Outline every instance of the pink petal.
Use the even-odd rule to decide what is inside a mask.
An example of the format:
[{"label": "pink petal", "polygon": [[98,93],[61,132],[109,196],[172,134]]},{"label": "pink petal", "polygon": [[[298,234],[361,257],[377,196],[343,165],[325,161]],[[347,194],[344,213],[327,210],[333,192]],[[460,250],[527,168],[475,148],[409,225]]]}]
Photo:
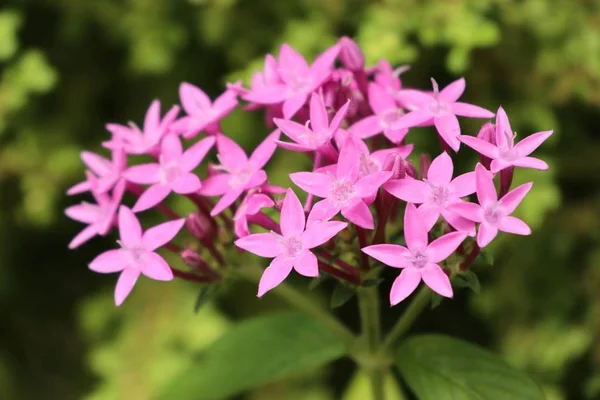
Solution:
[{"label": "pink petal", "polygon": [[310,68],[310,73],[314,80],[315,87],[319,86],[330,76],[333,66],[334,62],[338,55],[340,50],[340,46],[336,44],[323,52],[314,61]]},{"label": "pink petal", "polygon": [[432,121],[432,116],[429,112],[422,110],[417,110],[409,112],[409,113],[398,118],[396,122],[389,127],[392,129],[397,130],[419,126],[427,122]]},{"label": "pink petal", "polygon": [[371,137],[383,131],[383,129],[380,123],[380,118],[376,115],[372,115],[360,120],[354,124],[349,128],[349,132],[358,138],[363,139]]},{"label": "pink petal", "polygon": [[458,176],[451,181],[448,187],[453,196],[460,197],[464,197],[473,194],[476,190],[476,181],[475,172],[469,172]]},{"label": "pink petal", "polygon": [[530,154],[535,150],[545,141],[552,135],[553,131],[551,130],[536,133],[525,138],[518,143],[514,147],[515,151],[521,156],[526,156]]},{"label": "pink petal", "polygon": [[346,116],[351,100],[348,100],[337,112],[334,116],[332,120],[329,128],[331,133],[335,133],[340,127],[343,121]]},{"label": "pink petal", "polygon": [[363,252],[377,260],[389,266],[396,268],[406,268],[409,264],[408,258],[411,257],[411,252],[405,247],[393,244],[379,244],[365,247],[361,249]]},{"label": "pink petal", "polygon": [[312,208],[308,217],[308,225],[315,222],[324,222],[328,221],[336,215],[340,210],[340,208],[335,206],[328,200],[324,199],[314,204]]},{"label": "pink petal", "polygon": [[445,102],[452,103],[457,101],[464,92],[465,88],[465,82],[464,78],[460,78],[446,86],[445,88],[440,91],[439,95],[439,99]]},{"label": "pink petal", "polygon": [[349,136],[340,152],[337,165],[336,174],[337,179],[345,179],[351,182],[355,182],[358,176],[360,165],[360,154],[354,138]]},{"label": "pink petal", "polygon": [[204,196],[216,196],[221,195],[225,193],[230,189],[229,182],[232,178],[230,174],[216,174],[209,177],[202,181],[201,186],[198,193]]},{"label": "pink petal", "polygon": [[435,292],[442,296],[450,298],[453,297],[453,292],[452,287],[450,281],[448,277],[440,267],[436,264],[427,264],[421,271],[421,276],[426,285],[432,289]]},{"label": "pink petal", "polygon": [[471,221],[478,222],[483,222],[482,213],[482,208],[480,205],[473,203],[460,201],[455,203],[451,204],[447,207],[448,211],[455,213]]},{"label": "pink petal", "polygon": [[117,282],[114,294],[114,299],[117,306],[121,305],[130,293],[139,277],[140,273],[139,269],[130,268],[126,268],[121,273]]},{"label": "pink petal", "polygon": [[496,174],[502,170],[507,168],[510,167],[514,166],[515,162],[515,160],[495,159],[491,161],[490,167],[490,171],[494,174]]},{"label": "pink petal", "polygon": [[265,293],[274,288],[284,281],[285,279],[290,273],[294,265],[293,259],[287,259],[283,257],[276,257],[264,271],[259,283],[257,297],[262,297]]},{"label": "pink petal", "polygon": [[428,170],[427,177],[429,181],[437,186],[447,186],[451,182],[453,173],[453,164],[452,160],[449,155],[445,152],[443,152],[433,160]]},{"label": "pink petal", "polygon": [[522,201],[529,192],[533,186],[533,182],[529,182],[521,185],[514,189],[509,192],[501,198],[498,202],[498,206],[503,214],[508,215],[512,213]]},{"label": "pink petal", "polygon": [[159,129],[160,123],[160,110],[161,106],[160,101],[154,100],[151,104],[146,113],[143,126],[143,132],[150,132]]},{"label": "pink petal", "polygon": [[427,246],[428,240],[426,227],[421,218],[420,214],[414,204],[408,203],[406,207],[404,218],[404,235],[407,246],[411,251],[423,251]]},{"label": "pink petal", "polygon": [[353,199],[350,203],[342,207],[341,210],[342,215],[349,220],[359,226],[366,229],[374,229],[374,223],[373,216],[369,208],[362,199]]},{"label": "pink petal", "polygon": [[398,108],[394,97],[387,91],[382,88],[378,85],[374,83],[370,83],[368,87],[368,98],[369,104],[371,108],[375,114],[381,114],[388,110]]},{"label": "pink petal", "polygon": [[295,143],[291,143],[279,141],[275,141],[278,146],[287,150],[298,152],[308,152],[313,151],[315,150],[315,146],[307,145],[300,145]]},{"label": "pink petal", "polygon": [[201,181],[197,176],[192,173],[186,173],[178,179],[175,183],[171,185],[173,191],[178,194],[189,194],[197,192],[201,187]]},{"label": "pink petal", "polygon": [[395,305],[399,303],[408,297],[417,287],[421,280],[421,273],[418,269],[412,268],[407,268],[402,270],[400,274],[394,281],[390,291],[390,301],[391,305]]},{"label": "pink petal", "polygon": [[456,213],[452,212],[448,210],[442,210],[441,213],[446,222],[459,232],[465,232],[468,236],[475,237],[476,233],[476,227],[474,221],[468,219],[463,217]]},{"label": "pink petal", "polygon": [[242,98],[248,101],[260,104],[276,104],[280,103],[285,100],[286,96],[286,86],[281,84],[274,85],[254,90],[243,95]]},{"label": "pink petal", "polygon": [[494,183],[493,178],[493,174],[487,170],[481,164],[477,164],[475,169],[476,179],[476,187],[477,197],[480,204],[484,207],[497,202],[497,194]]},{"label": "pink petal", "polygon": [[209,97],[199,88],[187,82],[183,82],[180,86],[179,90],[180,100],[183,107],[187,114],[191,115],[195,114],[199,110],[206,110],[211,108],[211,101]]},{"label": "pink petal", "polygon": [[256,169],[262,169],[273,155],[277,147],[276,141],[278,141],[280,137],[280,130],[275,130],[254,150],[250,157],[249,161],[252,166]]},{"label": "pink petal", "polygon": [[183,151],[180,139],[177,135],[171,134],[164,137],[161,143],[161,154],[163,162],[178,161],[182,157]]},{"label": "pink petal", "polygon": [[218,158],[222,165],[230,171],[234,170],[237,168],[244,166],[248,163],[248,159],[244,150],[236,143],[231,139],[222,134],[217,136],[216,142],[218,151]]},{"label": "pink petal", "polygon": [[426,251],[429,261],[433,263],[438,263],[449,257],[460,245],[466,238],[468,234],[461,232],[451,232],[436,239],[429,244]]},{"label": "pink petal", "polygon": [[501,221],[498,229],[504,232],[516,234],[521,235],[530,235],[531,231],[530,227],[523,221],[515,217],[509,216],[505,216]]},{"label": "pink petal", "polygon": [[408,177],[404,179],[392,180],[384,184],[383,188],[392,195],[404,201],[418,204],[426,202],[428,200],[431,189],[425,182]]},{"label": "pink petal", "polygon": [[397,130],[388,128],[386,127],[383,131],[384,136],[388,139],[393,143],[395,144],[399,144],[403,142],[409,131],[407,128]]},{"label": "pink petal", "polygon": [[484,108],[474,105],[466,103],[459,102],[455,102],[450,105],[452,113],[459,116],[474,118],[494,118],[494,113]]},{"label": "pink petal", "polygon": [[216,204],[211,211],[210,215],[213,217],[219,214],[228,207],[232,205],[244,191],[243,187],[238,188],[233,188],[226,192],[219,200]]},{"label": "pink petal", "polygon": [[284,134],[297,143],[302,144],[306,142],[303,138],[306,134],[307,130],[306,126],[293,121],[284,119],[274,118],[273,121],[276,125]]},{"label": "pink petal", "polygon": [[402,106],[402,107],[411,111],[423,108],[434,100],[433,96],[429,95],[429,94],[419,90],[409,89],[405,89],[400,91],[395,95],[396,99]]},{"label": "pink petal", "polygon": [[484,222],[480,224],[479,229],[477,236],[477,243],[480,248],[484,248],[486,246],[497,236],[498,232],[498,228],[487,223]]},{"label": "pink petal", "polygon": [[133,166],[129,168],[123,173],[123,177],[128,181],[140,184],[153,184],[159,182],[160,178],[160,165],[155,163],[151,163],[149,164],[145,164]]},{"label": "pink petal", "polygon": [[258,233],[256,234],[252,234],[235,241],[235,245],[240,248],[260,256],[269,258],[278,256],[280,253],[280,236],[273,233]]},{"label": "pink petal", "polygon": [[295,258],[294,263],[294,269],[301,275],[309,277],[316,277],[319,275],[318,262],[316,256],[309,250],[305,249]]},{"label": "pink petal", "polygon": [[507,148],[507,136],[512,136],[513,132],[508,118],[506,113],[502,107],[499,107],[496,116],[496,145],[500,148]]},{"label": "pink petal", "polygon": [[69,207],[65,210],[65,214],[70,218],[76,221],[85,223],[89,224],[95,222],[101,217],[102,211],[99,206],[93,204],[85,203],[80,204]]},{"label": "pink petal", "polygon": [[429,231],[434,227],[438,220],[440,215],[441,210],[444,210],[440,206],[432,202],[428,201],[428,202],[422,204],[418,208],[420,214],[422,219],[423,223],[428,231]]},{"label": "pink petal", "polygon": [[460,128],[459,123],[457,117],[453,114],[446,114],[446,115],[434,117],[434,123],[437,130],[439,134],[442,138],[454,151],[458,151],[460,146],[460,142],[458,138],[460,134]]},{"label": "pink petal", "polygon": [[142,229],[140,224],[134,213],[128,208],[122,205],[119,209],[118,220],[120,239],[124,246],[129,248],[139,246],[142,240]]},{"label": "pink petal", "polygon": [[109,250],[101,254],[94,259],[89,265],[90,270],[100,273],[111,273],[118,272],[124,269],[128,262],[127,255],[120,249],[115,249],[113,250]]},{"label": "pink petal", "polygon": [[310,249],[321,245],[325,243],[335,236],[341,231],[347,227],[347,223],[339,221],[320,222],[310,221],[307,226],[306,230],[302,235],[303,242],[305,248]]},{"label": "pink petal", "polygon": [[159,255],[153,252],[150,252],[145,254],[144,258],[145,262],[142,266],[141,271],[144,275],[152,279],[160,281],[170,281],[174,279],[173,273],[167,262]]},{"label": "pink petal", "polygon": [[75,249],[95,236],[98,235],[98,228],[94,225],[90,225],[85,228],[76,235],[71,241],[68,246],[69,249]]},{"label": "pink petal", "polygon": [[251,215],[256,214],[263,208],[269,208],[274,206],[274,202],[271,198],[264,194],[257,193],[249,196],[246,203],[246,210],[245,214]]},{"label": "pink petal", "polygon": [[94,173],[99,176],[104,176],[110,174],[112,171],[112,164],[109,160],[94,153],[85,151],[81,153],[81,158],[84,164]]},{"label": "pink petal", "polygon": [[513,165],[519,167],[526,168],[530,168],[540,170],[547,170],[549,167],[547,163],[542,160],[532,157],[523,157],[513,161]]},{"label": "pink petal", "polygon": [[380,187],[391,178],[393,172],[387,171],[380,172],[376,172],[365,176],[357,181],[354,186],[358,197],[365,198],[376,194]]},{"label": "pink petal", "polygon": [[156,184],[151,186],[144,192],[140,196],[136,202],[133,208],[133,212],[140,212],[149,209],[163,201],[167,197],[172,190],[167,186],[159,184]]},{"label": "pink petal", "polygon": [[499,158],[499,152],[498,147],[488,142],[475,137],[462,135],[458,138],[461,142],[470,147],[479,153],[490,158]]},{"label": "pink petal", "polygon": [[67,194],[68,195],[70,196],[83,193],[91,190],[91,186],[90,182],[86,180],[75,185],[68,189]]},{"label": "pink petal", "polygon": [[307,98],[307,94],[303,93],[298,93],[283,102],[283,114],[284,118],[289,119],[293,117],[302,107],[306,102]]},{"label": "pink petal", "polygon": [[329,127],[329,122],[328,113],[326,108],[322,97],[317,93],[312,93],[310,100],[310,117],[311,125],[314,131],[326,131]]},{"label": "pink petal", "polygon": [[305,216],[303,208],[298,198],[292,189],[288,189],[285,197],[283,203],[280,215],[280,225],[283,236],[287,237],[300,235],[304,231],[305,223]]},{"label": "pink petal", "polygon": [[292,78],[299,72],[306,72],[309,68],[307,63],[301,54],[287,44],[285,43],[281,45],[279,55],[279,72],[283,77],[289,71]]},{"label": "pink petal", "polygon": [[186,150],[183,154],[181,158],[181,165],[185,171],[191,171],[195,169],[202,161],[215,143],[214,135],[203,139],[198,142]]},{"label": "pink petal", "polygon": [[260,186],[261,186],[267,182],[267,175],[265,171],[263,170],[258,170],[260,171],[255,171],[248,181],[243,187],[244,190],[246,190]]},{"label": "pink petal", "polygon": [[235,91],[231,90],[227,90],[216,98],[212,106],[212,108],[219,116],[223,116],[230,113],[238,104],[237,95]]},{"label": "pink petal", "polygon": [[329,191],[331,187],[331,179],[327,174],[312,172],[299,172],[290,174],[289,176],[293,183],[306,192],[321,197],[327,197]]},{"label": "pink petal", "polygon": [[143,233],[142,242],[146,250],[152,251],[164,245],[173,239],[183,227],[185,223],[185,219],[182,218],[163,223],[148,229]]}]

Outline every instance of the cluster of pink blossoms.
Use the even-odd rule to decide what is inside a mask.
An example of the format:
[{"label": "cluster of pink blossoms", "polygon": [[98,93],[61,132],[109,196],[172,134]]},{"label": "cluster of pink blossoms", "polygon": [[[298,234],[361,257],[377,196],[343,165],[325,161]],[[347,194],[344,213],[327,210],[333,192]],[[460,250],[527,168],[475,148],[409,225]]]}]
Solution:
[{"label": "cluster of pink blossoms", "polygon": [[[459,100],[465,89],[465,79],[456,80],[440,90],[432,78],[432,91],[404,88],[399,76],[406,68],[393,69],[386,60],[367,68],[360,47],[345,37],[310,63],[287,44],[281,46],[278,58],[267,54],[263,71],[255,73],[249,89],[236,82],[213,101],[200,89],[189,83],[180,84],[179,94],[183,112],[175,105],[163,117],[159,100],[151,103],[142,126],[107,124],[111,139],[103,143],[111,158],[84,151],[81,157],[88,169],[85,181],[70,188],[68,195],[91,192],[95,203],[84,202],[66,209],[67,216],[87,225],[70,243],[70,248],[78,247],[96,235],[105,235],[118,226],[120,248],[103,252],[88,265],[98,273],[121,272],[115,290],[115,304],[122,304],[141,274],[156,280],[171,280],[176,277],[210,284],[222,279],[224,270],[230,267],[225,249],[232,244],[255,255],[273,259],[259,280],[258,297],[280,284],[293,270],[306,277],[317,277],[321,272],[352,285],[361,285],[373,264],[366,255],[401,271],[391,287],[390,304],[397,304],[413,292],[421,280],[440,296],[453,297],[449,275],[469,267],[479,252],[495,238],[499,231],[527,236],[531,229],[520,219],[510,216],[532,187],[532,182],[511,189],[514,168],[548,169],[546,162],[530,156],[553,132],[538,132],[515,143],[516,136],[502,107],[495,113]],[[263,140],[250,155],[223,132],[219,123],[241,104],[247,112],[264,110],[266,128]],[[294,172],[288,176],[295,186],[307,194],[303,205],[293,189],[271,185],[265,168],[275,151],[304,152],[313,162],[312,171]],[[417,168],[407,159],[413,150],[407,138],[437,133],[443,150],[434,158],[421,153]],[[481,157],[474,170],[454,177],[452,157],[462,148],[472,148]],[[162,202],[173,195],[184,196],[196,207],[193,213],[182,217]],[[143,231],[136,215],[151,209],[161,213],[170,220]],[[483,119],[484,125],[476,136],[462,134],[458,117]],[[187,269],[173,268],[156,250],[160,248],[176,253]],[[338,249],[353,250],[361,264],[354,266]],[[183,248],[172,241],[185,228],[188,238]],[[399,237],[403,235],[406,246],[387,242]],[[455,253],[459,261],[439,265]],[[132,208],[123,204],[126,195],[134,200]],[[207,157],[212,160],[203,171],[198,168]]]}]

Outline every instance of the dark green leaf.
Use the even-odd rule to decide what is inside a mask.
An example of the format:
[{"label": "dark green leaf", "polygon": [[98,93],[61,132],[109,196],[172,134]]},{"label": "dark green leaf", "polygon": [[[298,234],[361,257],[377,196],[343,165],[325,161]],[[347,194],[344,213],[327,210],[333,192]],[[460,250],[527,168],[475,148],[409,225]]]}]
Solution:
[{"label": "dark green leaf", "polygon": [[508,365],[502,359],[478,346],[442,335],[422,335],[410,338],[399,345],[397,353],[397,366],[403,378],[419,400],[528,400],[541,400],[545,398],[540,389],[529,377]]},{"label": "dark green leaf", "polygon": [[321,273],[319,276],[313,279],[309,282],[308,289],[311,291],[318,287],[320,285],[328,279],[328,275],[324,273]]},{"label": "dark green leaf", "polygon": [[375,279],[367,279],[363,281],[361,286],[368,288],[368,287],[372,287],[377,286],[382,282],[385,280],[382,278],[377,278]]},{"label": "dark green leaf", "polygon": [[335,287],[332,295],[330,304],[331,308],[337,308],[343,305],[349,301],[355,294],[354,290],[348,286],[340,283],[338,283]]},{"label": "dark green leaf", "polygon": [[432,292],[431,300],[431,304],[430,307],[432,310],[436,308],[440,305],[443,298],[442,296],[434,292]]},{"label": "dark green leaf", "polygon": [[479,280],[476,274],[471,270],[467,270],[456,275],[453,280],[453,284],[458,287],[465,287],[469,288],[476,293],[480,293],[481,287]]},{"label": "dark green leaf", "polygon": [[218,340],[187,369],[170,383],[167,388],[156,399],[199,400],[213,400],[224,399],[252,388],[308,370],[317,368],[344,355],[346,350],[344,344],[318,322],[303,314],[292,313],[273,315],[254,319],[240,323]]},{"label": "dark green leaf", "polygon": [[196,301],[194,305],[194,313],[197,313],[206,302],[211,299],[216,290],[216,286],[214,285],[208,285],[210,286],[206,286],[202,287],[196,299]]}]

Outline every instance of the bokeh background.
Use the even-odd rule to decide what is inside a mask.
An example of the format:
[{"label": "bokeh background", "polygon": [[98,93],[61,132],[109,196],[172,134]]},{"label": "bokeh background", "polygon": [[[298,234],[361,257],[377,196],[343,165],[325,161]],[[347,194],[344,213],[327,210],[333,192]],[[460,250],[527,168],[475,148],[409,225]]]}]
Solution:
[{"label": "bokeh background", "polygon": [[[83,149],[100,150],[100,142],[108,137],[105,122],[141,121],[149,102],[160,97],[165,108],[177,102],[178,83],[189,80],[214,96],[221,92],[226,82],[248,78],[252,71],[261,67],[265,52],[275,52],[284,40],[310,58],[345,34],[354,37],[363,49],[370,65],[385,57],[394,65],[411,64],[411,70],[403,76],[404,85],[428,88],[431,75],[443,85],[460,76],[467,77],[466,99],[493,110],[503,104],[516,131],[526,134],[553,128],[556,134],[537,153],[552,165],[549,172],[518,172],[517,182],[535,179],[534,189],[518,211],[534,230],[533,237],[501,237],[489,252],[495,265],[478,269],[483,290],[477,295],[464,291],[420,318],[416,330],[443,332],[480,343],[531,375],[543,387],[548,399],[600,399],[600,65],[600,2],[593,0],[305,0],[2,0],[0,10],[0,399],[148,399],[194,360],[190,358],[240,319],[283,306],[272,296],[257,302],[253,287],[234,282],[195,314],[193,310],[199,288],[185,281],[162,284],[142,279],[123,307],[115,308],[111,300],[115,276],[99,276],[85,267],[98,252],[114,244],[115,237],[97,238],[76,251],[67,251],[67,244],[81,227],[64,216],[64,207],[80,200],[65,197],[65,190],[84,176],[78,153]],[[250,399],[365,399],[367,395],[350,362],[341,361],[328,368],[264,387],[246,396]],[[249,147],[267,134],[259,116],[236,113],[225,121],[225,131]],[[278,154],[273,171],[300,169],[304,160]],[[338,312],[352,327],[357,325],[356,304],[351,301]],[[392,324],[401,307],[387,312],[386,324]],[[474,135],[479,126],[463,123],[463,131]],[[412,138],[427,149],[429,139]]]}]

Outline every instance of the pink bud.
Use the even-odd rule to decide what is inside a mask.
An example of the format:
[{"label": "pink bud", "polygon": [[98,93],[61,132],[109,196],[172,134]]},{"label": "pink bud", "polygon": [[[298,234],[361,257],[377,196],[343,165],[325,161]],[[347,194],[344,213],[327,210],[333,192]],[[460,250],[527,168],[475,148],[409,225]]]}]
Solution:
[{"label": "pink bud", "polygon": [[392,176],[389,180],[396,179],[404,179],[407,175],[416,178],[417,174],[415,167],[408,161],[403,158],[399,153],[393,152],[387,156],[382,168],[383,171],[392,171]]},{"label": "pink bud", "polygon": [[[484,124],[477,134],[477,138],[481,139],[494,145],[496,145],[495,129],[495,125],[489,122]],[[488,169],[490,169],[491,159],[483,155],[480,155],[480,162]]]},{"label": "pink bud", "polygon": [[190,233],[202,242],[209,240],[214,237],[214,233],[215,233],[213,225],[205,216],[198,213],[190,213],[186,219],[186,227]]},{"label": "pink bud", "polygon": [[191,249],[184,249],[180,254],[183,262],[188,266],[194,269],[201,270],[207,265],[200,255],[195,251]]},{"label": "pink bud", "polygon": [[365,58],[363,53],[357,44],[353,40],[348,37],[343,37],[338,41],[341,47],[340,54],[340,59],[343,65],[349,70],[355,72],[363,70],[365,65]]}]

